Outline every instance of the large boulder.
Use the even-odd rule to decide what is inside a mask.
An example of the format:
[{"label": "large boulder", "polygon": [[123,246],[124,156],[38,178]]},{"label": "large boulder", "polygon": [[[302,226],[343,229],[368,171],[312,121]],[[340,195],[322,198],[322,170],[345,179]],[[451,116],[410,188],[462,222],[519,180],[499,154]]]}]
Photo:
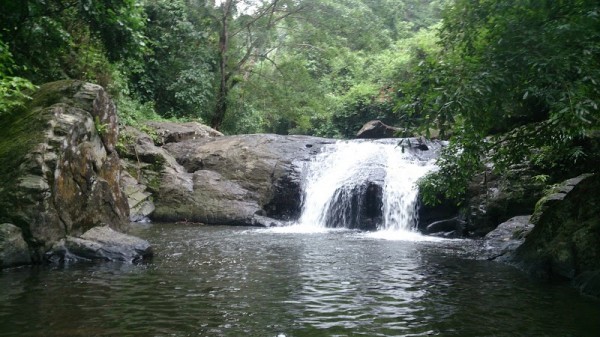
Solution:
[{"label": "large boulder", "polygon": [[510,262],[514,256],[514,252],[522,245],[528,235],[534,227],[530,220],[531,216],[525,215],[514,217],[498,225],[497,228],[487,234],[482,240],[483,244],[482,248],[478,255],[479,259],[494,260],[500,262]]},{"label": "large boulder", "polygon": [[33,99],[25,110],[0,116],[0,157],[3,164],[0,168],[0,221],[14,224],[21,228],[24,238],[32,250],[34,261],[41,261],[44,252],[52,247],[54,243],[67,236],[78,236],[97,225],[106,224],[117,230],[123,230],[128,222],[129,209],[127,199],[120,186],[120,170],[119,157],[115,148],[118,136],[117,118],[114,104],[104,89],[97,85],[76,81],[60,81],[43,85],[33,95]]},{"label": "large boulder", "polygon": [[135,262],[152,257],[153,251],[149,243],[145,240],[115,231],[107,226],[99,226],[90,229],[79,237],[68,236],[55,244],[52,250],[46,254],[46,258],[51,261],[59,263],[83,260],[94,261],[110,261]]},{"label": "large boulder", "polygon": [[534,178],[539,174],[529,165],[525,163],[518,165],[513,165],[501,174],[495,173],[492,167],[488,165],[471,180],[468,189],[468,199],[462,212],[468,224],[466,230],[470,236],[480,237],[485,235],[503,222],[515,216],[524,215],[533,213],[536,203],[543,195],[546,185],[545,181]]},{"label": "large boulder", "polygon": [[363,125],[363,127],[357,132],[356,138],[372,139],[389,138],[393,138],[400,129],[395,127],[389,126],[378,120],[372,120]]},{"label": "large boulder", "polygon": [[[159,145],[155,144],[165,140],[156,141],[156,133],[152,136],[132,127],[124,127],[121,131],[121,142],[118,148],[121,159],[121,164],[123,171],[121,183],[128,198],[130,209],[130,220],[136,222],[143,222],[152,217],[156,207],[154,203],[155,197],[162,189],[163,195],[169,195],[173,202],[172,216],[161,219],[167,221],[184,221],[188,219],[181,216],[175,203],[179,201],[184,204],[188,203],[187,191],[192,189],[192,174],[187,172],[185,168],[178,164],[174,157]],[[174,123],[165,123],[151,122],[153,126],[176,124]],[[196,140],[211,134],[196,134]],[[168,130],[179,130],[178,126],[174,126]],[[164,129],[158,129],[163,131],[163,136],[168,135]],[[152,134],[154,129],[146,130]]]},{"label": "large boulder", "polygon": [[341,186],[337,189],[325,214],[327,226],[331,228],[344,228],[366,230],[376,230],[378,226],[383,222],[383,188],[384,184],[383,180],[372,179],[364,181],[363,183],[351,186]]},{"label": "large boulder", "polygon": [[189,221],[213,224],[254,225],[265,223],[263,216],[284,220],[294,219],[299,216],[301,199],[301,177],[302,165],[313,155],[317,153],[322,145],[334,141],[315,137],[266,135],[239,135],[186,141],[166,144],[163,148],[176,159],[178,165],[168,166],[163,172],[159,190],[155,197],[156,211],[152,214],[153,219],[164,221]]},{"label": "large boulder", "polygon": [[585,174],[568,180],[559,185],[539,201],[530,221],[536,226],[527,237],[524,244],[516,251],[514,260],[518,265],[536,275],[546,277],[573,280],[583,293],[600,297],[600,218],[597,213],[600,208],[600,175]]},{"label": "large boulder", "polygon": [[29,248],[22,235],[22,232],[20,228],[11,224],[3,223],[5,224],[0,224],[0,268],[12,267],[31,263],[31,257],[29,252]]}]

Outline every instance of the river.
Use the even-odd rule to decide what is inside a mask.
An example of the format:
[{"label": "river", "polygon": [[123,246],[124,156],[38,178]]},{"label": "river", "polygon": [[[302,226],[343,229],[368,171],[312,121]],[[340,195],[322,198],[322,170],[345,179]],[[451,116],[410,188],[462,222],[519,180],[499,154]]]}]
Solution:
[{"label": "river", "polygon": [[[434,168],[434,157],[423,153],[439,151],[439,145],[429,144],[426,151],[406,149],[393,140],[378,141],[345,141],[330,145],[306,165],[302,215],[295,225],[270,229],[176,224],[134,225],[132,234],[145,238],[154,246],[155,258],[144,264],[98,263],[27,267],[0,271],[0,336],[217,336],[246,337],[398,336],[598,336],[600,332],[600,303],[582,297],[568,285],[546,283],[534,280],[512,267],[493,262],[475,260],[473,255],[479,242],[472,240],[445,240],[421,236],[412,231],[417,222],[417,179]],[[367,222],[374,231],[358,231]]]},{"label": "river", "polygon": [[476,241],[456,240],[425,240],[416,236],[406,238],[347,230],[334,229],[313,233],[250,228],[197,226],[181,224],[154,224],[136,227],[133,233],[149,240],[155,246],[156,256],[152,261],[142,264],[110,263],[25,267],[0,272],[0,336],[254,336],[274,337],[331,336],[597,336],[600,329],[600,303],[580,296],[571,287],[532,280],[514,268],[493,262],[472,260],[469,252]]}]

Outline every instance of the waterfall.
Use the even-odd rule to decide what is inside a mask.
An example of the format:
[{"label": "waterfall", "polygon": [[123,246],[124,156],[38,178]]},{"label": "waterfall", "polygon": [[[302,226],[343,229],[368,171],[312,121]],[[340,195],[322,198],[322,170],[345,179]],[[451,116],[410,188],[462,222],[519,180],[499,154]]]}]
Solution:
[{"label": "waterfall", "polygon": [[416,181],[421,177],[434,168],[433,160],[440,145],[430,143],[425,144],[414,139],[404,140],[400,146],[398,138],[386,140],[364,140],[342,141],[328,145],[306,165],[304,180],[304,196],[301,216],[296,225],[307,229],[332,228],[352,228],[376,230],[409,231],[417,224],[417,190]]}]

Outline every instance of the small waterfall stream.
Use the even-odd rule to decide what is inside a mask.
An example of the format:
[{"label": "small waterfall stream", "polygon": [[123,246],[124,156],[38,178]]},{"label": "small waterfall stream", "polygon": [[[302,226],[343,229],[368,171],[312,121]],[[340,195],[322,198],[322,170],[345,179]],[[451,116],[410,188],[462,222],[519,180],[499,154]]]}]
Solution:
[{"label": "small waterfall stream", "polygon": [[431,143],[423,144],[411,139],[412,146],[407,146],[403,149],[398,143],[398,138],[374,141],[364,140],[342,141],[326,146],[306,167],[304,181],[304,198],[301,217],[296,225],[306,229],[341,228],[398,231],[409,231],[417,224],[417,192],[416,181],[434,168],[433,160],[440,145]]}]

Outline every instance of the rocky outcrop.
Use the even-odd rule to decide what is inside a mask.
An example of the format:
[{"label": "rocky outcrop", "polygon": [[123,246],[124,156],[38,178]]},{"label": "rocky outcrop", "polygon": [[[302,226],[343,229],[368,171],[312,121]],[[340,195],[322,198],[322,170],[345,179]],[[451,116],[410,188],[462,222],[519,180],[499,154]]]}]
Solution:
[{"label": "rocky outcrop", "polygon": [[514,253],[524,242],[527,236],[534,227],[530,220],[529,214],[524,216],[517,216],[512,218],[501,224],[495,229],[487,234],[482,240],[483,246],[478,255],[479,259],[494,260],[500,262],[509,262],[514,258]]},{"label": "rocky outcrop", "polygon": [[481,238],[493,230],[500,224],[513,217],[533,213],[536,203],[542,196],[547,184],[542,179],[534,179],[539,173],[526,164],[512,166],[502,174],[494,172],[492,165],[482,166],[480,171],[469,182],[465,199],[461,201],[461,206],[456,206],[456,201],[442,200],[442,204],[434,206],[422,205],[419,211],[419,230],[426,234],[434,234],[449,237],[466,237]]},{"label": "rocky outcrop", "polygon": [[202,124],[195,122],[180,123],[170,122],[148,122],[146,125],[150,127],[155,135],[156,145],[163,145],[169,143],[200,139],[202,138],[217,137],[224,136],[221,132]]},{"label": "rocky outcrop", "polygon": [[51,261],[59,263],[83,260],[94,261],[112,261],[135,262],[152,257],[153,253],[152,248],[148,242],[139,238],[118,232],[113,230],[107,226],[99,226],[89,230],[79,237],[68,236],[54,245],[53,249],[46,254],[46,258]]},{"label": "rocky outcrop", "polygon": [[41,86],[26,109],[22,111],[0,116],[0,157],[3,164],[0,170],[0,181],[4,182],[0,190],[0,221],[13,223],[23,231],[23,237],[31,249],[33,261],[40,261],[44,253],[60,240],[67,236],[77,237],[95,226],[106,224],[116,230],[123,230],[128,222],[129,210],[126,196],[122,191],[119,183],[121,170],[116,147],[118,135],[117,118],[114,104],[101,86],[75,81],[59,81]]},{"label": "rocky outcrop", "polygon": [[152,195],[147,186],[140,182],[132,176],[126,171],[122,171],[120,182],[123,191],[127,197],[129,208],[129,220],[132,222],[148,222],[150,214],[154,211],[155,207],[151,197]]},{"label": "rocky outcrop", "polygon": [[20,228],[11,224],[3,223],[5,224],[0,224],[0,268],[12,267],[31,263],[31,257],[29,252],[29,248],[22,235],[22,232]]},{"label": "rocky outcrop", "polygon": [[391,138],[395,137],[395,134],[401,129],[389,126],[378,120],[373,120],[366,123],[356,134],[356,138],[370,139]]},{"label": "rocky outcrop", "polygon": [[[185,191],[192,189],[192,175],[179,165],[174,157],[159,145],[162,141],[155,142],[152,136],[131,127],[124,127],[121,133],[121,141],[118,149],[122,159],[121,164],[124,171],[121,179],[121,183],[128,198],[130,209],[130,220],[136,222],[145,221],[152,217],[156,207],[154,201],[162,188],[163,195],[169,195],[175,204],[178,201],[185,203],[189,201],[179,191],[181,187]],[[184,221],[186,218],[173,215],[171,221]],[[171,137],[163,130],[163,135],[172,140],[176,138]],[[204,134],[220,135],[216,131]],[[179,214],[176,206],[172,214]],[[152,125],[164,125],[154,121]],[[176,126],[172,130],[179,130]],[[196,138],[201,138],[199,133]]]},{"label": "rocky outcrop", "polygon": [[468,225],[466,231],[469,236],[480,237],[495,229],[497,225],[515,216],[533,213],[536,202],[543,196],[543,192],[546,187],[546,182],[533,178],[538,174],[528,164],[513,166],[501,174],[495,173],[491,167],[487,166],[477,175],[471,181],[468,188],[468,199],[462,212]]},{"label": "rocky outcrop", "polygon": [[566,181],[556,187],[538,202],[530,221],[536,226],[527,237],[524,244],[516,251],[514,260],[519,266],[535,275],[550,278],[560,278],[572,280],[580,289],[584,293],[595,296],[600,298],[600,218],[597,213],[600,208],[600,179],[598,175],[585,174]]},{"label": "rocky outcrop", "polygon": [[264,216],[284,221],[298,217],[300,209],[301,184],[301,166],[325,144],[334,141],[314,137],[266,135],[239,135],[186,141],[166,144],[163,148],[176,159],[178,165],[171,165],[164,170],[161,180],[159,191],[155,196],[156,211],[152,214],[154,219],[164,221],[188,221],[215,224],[246,225],[265,224]]}]

